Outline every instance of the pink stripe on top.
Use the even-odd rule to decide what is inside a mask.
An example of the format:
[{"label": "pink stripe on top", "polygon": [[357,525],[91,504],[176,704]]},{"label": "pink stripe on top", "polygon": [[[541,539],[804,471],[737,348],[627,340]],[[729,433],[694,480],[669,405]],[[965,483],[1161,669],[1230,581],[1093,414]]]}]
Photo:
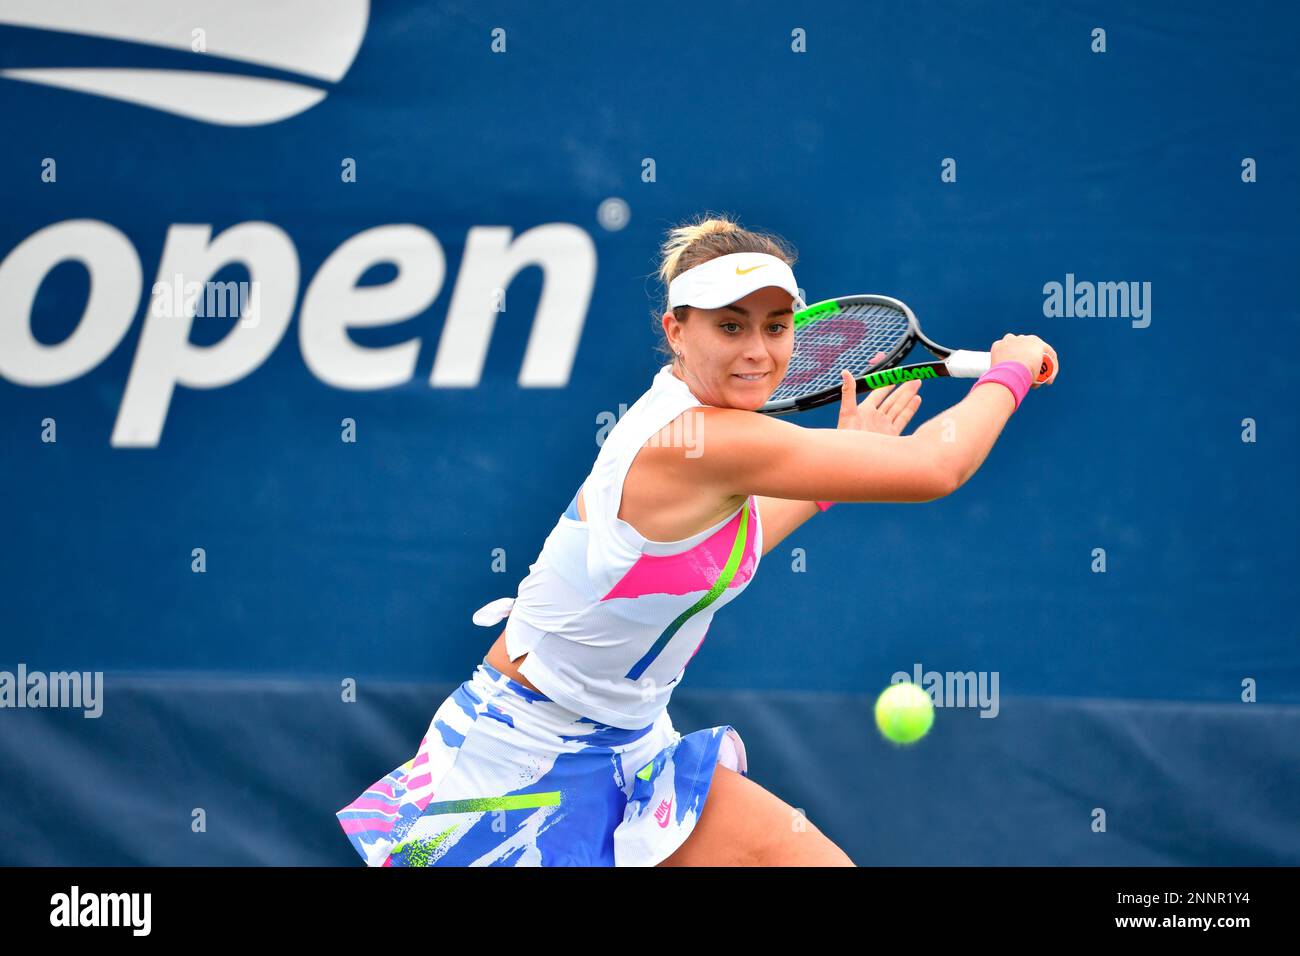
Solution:
[{"label": "pink stripe on top", "polygon": [[[671,555],[642,554],[602,600],[618,598],[634,598],[649,594],[681,595],[710,590],[721,575],[733,548],[743,509],[714,534],[685,552]],[[754,503],[751,495],[744,506],[750,508],[751,518],[748,522],[744,551],[740,565],[727,587],[734,588],[743,586],[754,574],[757,564],[755,544],[756,522],[753,518]]]}]

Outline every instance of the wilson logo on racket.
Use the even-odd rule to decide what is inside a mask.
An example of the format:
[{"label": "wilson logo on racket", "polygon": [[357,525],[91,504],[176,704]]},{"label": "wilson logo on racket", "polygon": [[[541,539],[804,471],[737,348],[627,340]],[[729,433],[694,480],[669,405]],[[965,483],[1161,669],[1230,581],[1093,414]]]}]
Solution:
[{"label": "wilson logo on racket", "polygon": [[896,384],[916,379],[923,379],[939,377],[935,369],[930,367],[921,367],[912,369],[888,369],[865,375],[863,380],[868,386],[874,389],[885,385]]}]

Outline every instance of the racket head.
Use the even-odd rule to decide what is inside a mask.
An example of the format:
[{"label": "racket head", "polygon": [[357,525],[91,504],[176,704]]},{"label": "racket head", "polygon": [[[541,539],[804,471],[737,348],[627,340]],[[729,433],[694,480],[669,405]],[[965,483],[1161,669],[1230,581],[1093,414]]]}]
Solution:
[{"label": "racket head", "polygon": [[812,408],[832,401],[839,396],[842,385],[840,370],[847,369],[855,378],[899,363],[922,337],[918,321],[910,308],[901,300],[877,294],[858,294],[823,300],[794,313],[794,349],[784,377],[760,411],[767,414],[780,415]]}]

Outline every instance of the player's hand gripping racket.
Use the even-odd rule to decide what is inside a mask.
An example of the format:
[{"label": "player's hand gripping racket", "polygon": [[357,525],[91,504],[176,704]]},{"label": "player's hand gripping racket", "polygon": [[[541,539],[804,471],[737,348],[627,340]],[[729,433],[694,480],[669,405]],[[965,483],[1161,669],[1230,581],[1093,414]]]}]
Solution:
[{"label": "player's hand gripping racket", "polygon": [[[851,295],[817,302],[794,314],[794,351],[784,379],[760,411],[774,416],[812,409],[841,399],[841,369],[847,369],[855,378],[857,393],[918,378],[950,377],[977,378],[990,369],[991,355],[986,351],[952,350],[939,345],[924,335],[912,310],[902,301],[882,295]],[[911,349],[922,344],[938,361],[901,365]],[[1046,354],[1036,382],[1047,382],[1054,370],[1051,357]]]}]

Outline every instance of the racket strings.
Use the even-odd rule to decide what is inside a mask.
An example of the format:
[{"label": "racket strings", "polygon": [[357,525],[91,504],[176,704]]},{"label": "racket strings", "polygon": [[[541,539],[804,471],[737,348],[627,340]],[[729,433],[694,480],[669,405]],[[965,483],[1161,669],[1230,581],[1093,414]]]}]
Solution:
[{"label": "racket strings", "polygon": [[793,354],[784,379],[770,397],[769,402],[791,399],[837,387],[841,384],[840,369],[847,369],[856,377],[874,369],[908,337],[910,326],[906,312],[882,304],[852,304],[831,315],[814,320],[796,329]]}]

